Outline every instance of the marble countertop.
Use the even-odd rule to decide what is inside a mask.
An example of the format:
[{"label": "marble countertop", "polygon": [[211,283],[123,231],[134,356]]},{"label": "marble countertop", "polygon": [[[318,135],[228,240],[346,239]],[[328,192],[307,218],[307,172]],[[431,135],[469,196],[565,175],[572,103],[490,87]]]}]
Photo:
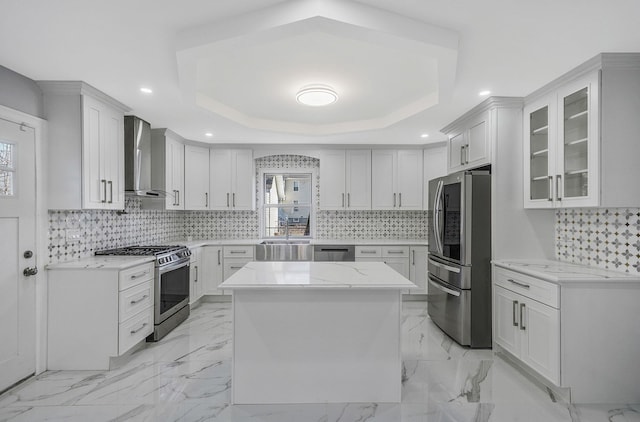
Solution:
[{"label": "marble countertop", "polygon": [[557,284],[582,283],[613,282],[640,283],[640,274],[634,274],[571,263],[551,260],[523,260],[498,260],[492,261],[496,266],[508,269],[545,280]]},{"label": "marble countertop", "polygon": [[[358,246],[383,245],[381,246],[389,245],[428,246],[427,240],[413,239],[370,239],[362,240],[310,239],[310,244],[325,245],[354,245]],[[254,245],[259,244],[265,239],[244,239],[222,240],[208,240],[186,240],[176,241],[172,243],[184,245],[190,248],[195,248],[208,245],[216,246],[227,245]]]},{"label": "marble countertop", "polygon": [[250,262],[222,283],[219,287],[223,289],[263,289],[286,288],[345,288],[368,289],[416,289],[416,285],[382,262]]},{"label": "marble countertop", "polygon": [[77,260],[45,265],[47,270],[74,270],[91,269],[114,270],[120,270],[155,261],[153,256],[93,256]]}]

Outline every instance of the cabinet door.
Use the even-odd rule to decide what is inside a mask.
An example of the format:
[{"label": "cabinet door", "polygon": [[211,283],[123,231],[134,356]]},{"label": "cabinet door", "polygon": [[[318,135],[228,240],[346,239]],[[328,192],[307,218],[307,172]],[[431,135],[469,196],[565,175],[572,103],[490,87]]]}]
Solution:
[{"label": "cabinet door", "polygon": [[428,187],[429,185],[429,180],[446,175],[447,171],[447,151],[446,147],[438,147],[436,148],[429,148],[424,150],[423,159],[423,209],[428,211],[429,191]]},{"label": "cabinet door", "polygon": [[347,193],[346,206],[348,209],[361,210],[371,210],[371,150],[353,150],[346,152],[346,195]]},{"label": "cabinet door", "polygon": [[202,297],[204,292],[202,262],[202,248],[191,249],[190,272],[190,299],[189,303],[191,304],[195,302]]},{"label": "cabinet door", "polygon": [[209,201],[209,148],[186,145],[185,150],[185,209],[190,210],[204,210],[208,209]]},{"label": "cabinet door", "polygon": [[575,82],[558,91],[558,127],[557,170],[556,174],[558,189],[556,193],[556,198],[559,207],[592,206],[599,206],[599,169],[598,94],[598,72],[586,78]]},{"label": "cabinet door", "polygon": [[532,300],[528,300],[519,304],[520,324],[520,330],[522,334],[522,341],[520,355],[523,362],[557,385],[560,384],[559,368],[560,354],[560,331],[559,310]]},{"label": "cabinet door", "polygon": [[524,108],[524,143],[523,147],[524,155],[524,208],[550,208],[554,206],[555,145],[556,141],[556,109],[555,105],[556,97],[554,95],[532,104]]},{"label": "cabinet door", "polygon": [[397,153],[397,182],[398,208],[402,210],[418,210],[422,209],[422,198],[423,188],[422,183],[423,161],[423,155],[421,150],[399,150]]},{"label": "cabinet door", "polygon": [[448,173],[450,173],[461,170],[464,166],[466,161],[466,139],[467,135],[466,130],[460,133],[455,135],[449,139],[448,148]]},{"label": "cabinet door", "polygon": [[383,258],[383,262],[392,268],[406,278],[409,278],[410,276],[409,259],[407,258],[398,257],[398,258],[389,257],[387,258]]},{"label": "cabinet door", "polygon": [[471,168],[490,163],[490,145],[489,141],[490,137],[489,133],[490,123],[489,125],[490,112],[485,112],[478,119],[471,124],[468,130],[468,138],[464,153],[466,155],[465,166],[467,168]]},{"label": "cabinet door", "polygon": [[254,210],[255,186],[255,174],[253,162],[253,155],[252,150],[234,150],[232,153],[232,179],[231,199],[232,207],[236,210]]},{"label": "cabinet door", "polygon": [[332,150],[330,151],[322,151],[320,155],[320,208],[323,210],[341,210],[345,208],[346,204],[346,171],[346,156],[344,150]]},{"label": "cabinet door", "polygon": [[104,112],[105,114],[104,106],[99,102],[88,96],[82,96],[83,117],[82,124],[82,163],[82,184],[83,188],[82,201],[82,207],[86,209],[97,209],[104,208],[108,197],[107,186],[107,181],[103,174],[106,144],[101,140],[103,133],[100,122],[105,119]]},{"label": "cabinet door", "polygon": [[243,266],[252,261],[251,259],[233,258],[225,258],[223,265],[224,269],[223,270],[223,280],[227,280],[230,276],[234,274],[243,267]]},{"label": "cabinet door", "polygon": [[179,210],[184,208],[184,144],[168,137],[166,139],[166,151],[165,172],[166,178],[167,196],[165,204],[167,209]]},{"label": "cabinet door", "polygon": [[525,298],[499,286],[494,285],[494,298],[493,302],[494,318],[494,326],[493,330],[495,343],[499,345],[516,357],[520,357],[520,345],[521,341],[519,313],[520,305]]},{"label": "cabinet door", "polygon": [[420,288],[417,290],[412,290],[410,294],[427,294],[426,286],[427,284],[427,268],[428,246],[412,246],[410,249],[410,273],[409,279]]},{"label": "cabinet door", "polygon": [[103,146],[100,150],[104,153],[103,166],[103,173],[104,177],[107,181],[107,194],[105,208],[112,209],[124,209],[124,114],[105,105],[102,123],[103,134],[101,140]]},{"label": "cabinet door", "polygon": [[372,209],[377,210],[393,210],[397,209],[397,203],[396,182],[395,178],[396,174],[397,155],[395,150],[372,150]]},{"label": "cabinet door", "polygon": [[217,288],[223,280],[223,262],[222,247],[216,246],[203,246],[199,262],[201,263],[202,273],[200,277],[203,288],[203,294],[210,295],[216,295],[223,294],[222,290]]},{"label": "cabinet door", "polygon": [[210,149],[210,197],[210,210],[231,210],[231,150]]}]

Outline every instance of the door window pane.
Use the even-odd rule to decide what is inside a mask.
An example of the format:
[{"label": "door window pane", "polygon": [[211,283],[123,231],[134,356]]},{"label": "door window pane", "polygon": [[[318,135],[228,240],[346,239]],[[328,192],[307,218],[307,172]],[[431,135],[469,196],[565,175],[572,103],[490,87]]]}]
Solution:
[{"label": "door window pane", "polygon": [[584,88],[564,98],[564,197],[579,197],[588,195],[588,105],[588,89]]},{"label": "door window pane", "polygon": [[15,145],[10,143],[0,142],[0,196],[13,196],[15,189]]}]

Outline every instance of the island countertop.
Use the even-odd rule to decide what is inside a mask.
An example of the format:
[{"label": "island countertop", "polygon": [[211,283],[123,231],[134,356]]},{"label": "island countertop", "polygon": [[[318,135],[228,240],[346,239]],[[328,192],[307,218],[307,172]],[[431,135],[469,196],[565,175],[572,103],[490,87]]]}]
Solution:
[{"label": "island countertop", "polygon": [[293,288],[318,289],[335,288],[358,289],[385,289],[394,290],[417,289],[416,285],[382,262],[249,262],[219,286],[223,289],[272,289]]}]

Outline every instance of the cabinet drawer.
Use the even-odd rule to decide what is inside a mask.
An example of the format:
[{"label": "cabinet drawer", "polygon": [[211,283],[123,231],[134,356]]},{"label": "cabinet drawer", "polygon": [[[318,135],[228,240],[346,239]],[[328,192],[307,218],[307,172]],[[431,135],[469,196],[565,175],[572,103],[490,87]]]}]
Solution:
[{"label": "cabinet drawer", "polygon": [[243,246],[224,246],[223,251],[224,258],[253,258],[254,254],[254,246],[250,245]]},{"label": "cabinet drawer", "polygon": [[228,278],[248,263],[253,261],[250,259],[225,259],[223,267],[223,277],[225,281]]},{"label": "cabinet drawer", "polygon": [[560,305],[559,286],[555,284],[533,277],[509,270],[495,267],[495,284],[534,300],[538,301],[554,308],[559,309]]},{"label": "cabinet drawer", "polygon": [[355,258],[367,258],[382,257],[382,246],[355,246]]},{"label": "cabinet drawer", "polygon": [[119,290],[121,291],[133,286],[141,283],[145,281],[153,279],[154,275],[154,263],[150,261],[150,263],[134,267],[124,270],[120,271],[119,276]]},{"label": "cabinet drawer", "polygon": [[409,257],[410,252],[410,248],[407,246],[382,246],[382,256],[385,257]]},{"label": "cabinet drawer", "polygon": [[119,335],[118,354],[121,355],[131,348],[133,346],[144,339],[153,332],[153,308],[151,307],[145,309],[119,325]]},{"label": "cabinet drawer", "polygon": [[120,292],[119,295],[119,321],[123,322],[148,307],[152,306],[153,302],[153,285],[152,280],[149,280],[140,284]]}]

